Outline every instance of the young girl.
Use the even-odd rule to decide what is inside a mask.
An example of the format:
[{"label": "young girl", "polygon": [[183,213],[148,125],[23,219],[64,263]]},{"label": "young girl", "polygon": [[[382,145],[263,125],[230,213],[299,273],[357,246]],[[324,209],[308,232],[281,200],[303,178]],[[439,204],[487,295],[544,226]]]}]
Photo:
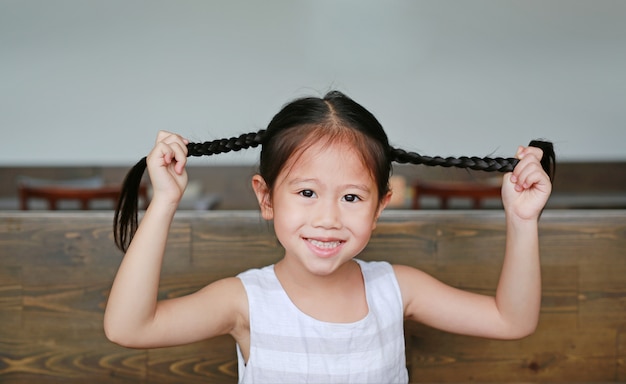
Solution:
[{"label": "young girl", "polygon": [[[116,241],[126,253],[111,290],[104,321],[105,334],[112,341],[128,347],[145,348],[181,345],[225,334],[233,335],[237,345],[240,383],[407,383],[404,349],[403,323],[406,318],[446,331],[489,338],[512,339],[529,336],[537,325],[540,303],[540,267],[538,245],[538,219],[551,191],[551,182],[540,161],[548,170],[555,160],[550,145],[546,154],[536,147],[519,147],[515,159],[429,158],[390,147],[386,135],[375,117],[360,105],[339,92],[331,92],[323,98],[303,98],[286,105],[262,131],[230,139],[193,145],[177,134],[160,132],[150,154],[127,179],[126,194],[116,214]],[[392,161],[458,166],[489,170],[514,170],[503,177],[502,196],[506,217],[507,237],[504,263],[495,298],[451,288],[415,268],[382,262],[364,262],[356,258],[367,245],[377,220],[392,196],[388,183]],[[251,180],[264,219],[273,221],[276,236],[284,248],[284,257],[276,264],[211,283],[194,294],[157,302],[160,271],[170,224],[187,183],[186,160],[188,155],[214,154],[261,144],[260,171]],[[146,165],[155,193],[140,225],[136,228],[135,188]]]}]

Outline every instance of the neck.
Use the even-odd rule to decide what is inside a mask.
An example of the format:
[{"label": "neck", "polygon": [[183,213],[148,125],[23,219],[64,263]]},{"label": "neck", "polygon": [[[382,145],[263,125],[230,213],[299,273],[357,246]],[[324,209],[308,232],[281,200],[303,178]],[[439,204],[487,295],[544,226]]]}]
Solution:
[{"label": "neck", "polygon": [[279,280],[284,286],[295,287],[302,289],[321,291],[333,291],[342,286],[354,284],[355,280],[359,281],[363,280],[360,268],[356,261],[352,260],[346,262],[330,274],[324,275],[320,275],[312,273],[302,266],[286,258],[284,258],[275,265],[275,272]]},{"label": "neck", "polygon": [[348,323],[360,320],[366,316],[369,310],[367,302],[363,276],[359,265],[353,260],[346,262],[331,274],[322,276],[313,274],[298,265],[292,267],[287,260],[283,259],[274,268],[278,280],[294,305],[302,312],[318,320],[339,323]]}]

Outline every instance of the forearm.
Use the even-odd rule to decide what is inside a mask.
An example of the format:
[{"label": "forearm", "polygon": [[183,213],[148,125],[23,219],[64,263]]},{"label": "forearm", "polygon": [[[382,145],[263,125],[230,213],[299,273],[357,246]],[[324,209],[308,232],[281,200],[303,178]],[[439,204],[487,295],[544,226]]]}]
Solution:
[{"label": "forearm", "polygon": [[496,304],[502,317],[512,334],[522,336],[532,333],[536,327],[538,320],[541,301],[541,276],[538,237],[538,220],[522,220],[518,218],[507,217],[507,235],[505,257],[496,295]]},{"label": "forearm", "polygon": [[104,327],[108,337],[114,341],[123,342],[125,338],[139,335],[142,328],[149,326],[150,322],[154,317],[156,311],[160,272],[168,233],[175,211],[175,206],[152,201],[145,214],[129,248],[123,259],[112,286],[105,312]]}]

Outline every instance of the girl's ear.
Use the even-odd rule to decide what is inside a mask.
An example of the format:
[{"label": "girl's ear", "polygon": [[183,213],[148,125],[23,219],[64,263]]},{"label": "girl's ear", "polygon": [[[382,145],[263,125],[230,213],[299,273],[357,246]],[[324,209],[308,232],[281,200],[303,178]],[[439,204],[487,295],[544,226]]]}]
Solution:
[{"label": "girl's ear", "polygon": [[379,218],[383,211],[389,203],[391,199],[392,195],[392,191],[389,191],[380,201],[376,214],[373,221],[372,230],[376,229],[376,224]]},{"label": "girl's ear", "polygon": [[259,174],[253,176],[252,181],[252,186],[258,201],[260,208],[262,216],[265,220],[273,220],[273,210],[271,202],[271,196],[270,191],[265,181]]}]

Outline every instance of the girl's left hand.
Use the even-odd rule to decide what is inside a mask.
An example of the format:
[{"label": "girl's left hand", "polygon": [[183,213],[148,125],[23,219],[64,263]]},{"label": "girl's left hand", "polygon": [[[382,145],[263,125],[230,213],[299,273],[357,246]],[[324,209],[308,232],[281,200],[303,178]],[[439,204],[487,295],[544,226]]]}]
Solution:
[{"label": "girl's left hand", "polygon": [[505,175],[503,180],[502,195],[503,204],[506,212],[524,220],[532,219],[537,220],[543,209],[550,195],[552,189],[552,185],[548,176],[542,168],[540,162],[544,152],[540,149],[535,147],[523,147],[519,146],[516,156],[520,161],[512,172]]}]

